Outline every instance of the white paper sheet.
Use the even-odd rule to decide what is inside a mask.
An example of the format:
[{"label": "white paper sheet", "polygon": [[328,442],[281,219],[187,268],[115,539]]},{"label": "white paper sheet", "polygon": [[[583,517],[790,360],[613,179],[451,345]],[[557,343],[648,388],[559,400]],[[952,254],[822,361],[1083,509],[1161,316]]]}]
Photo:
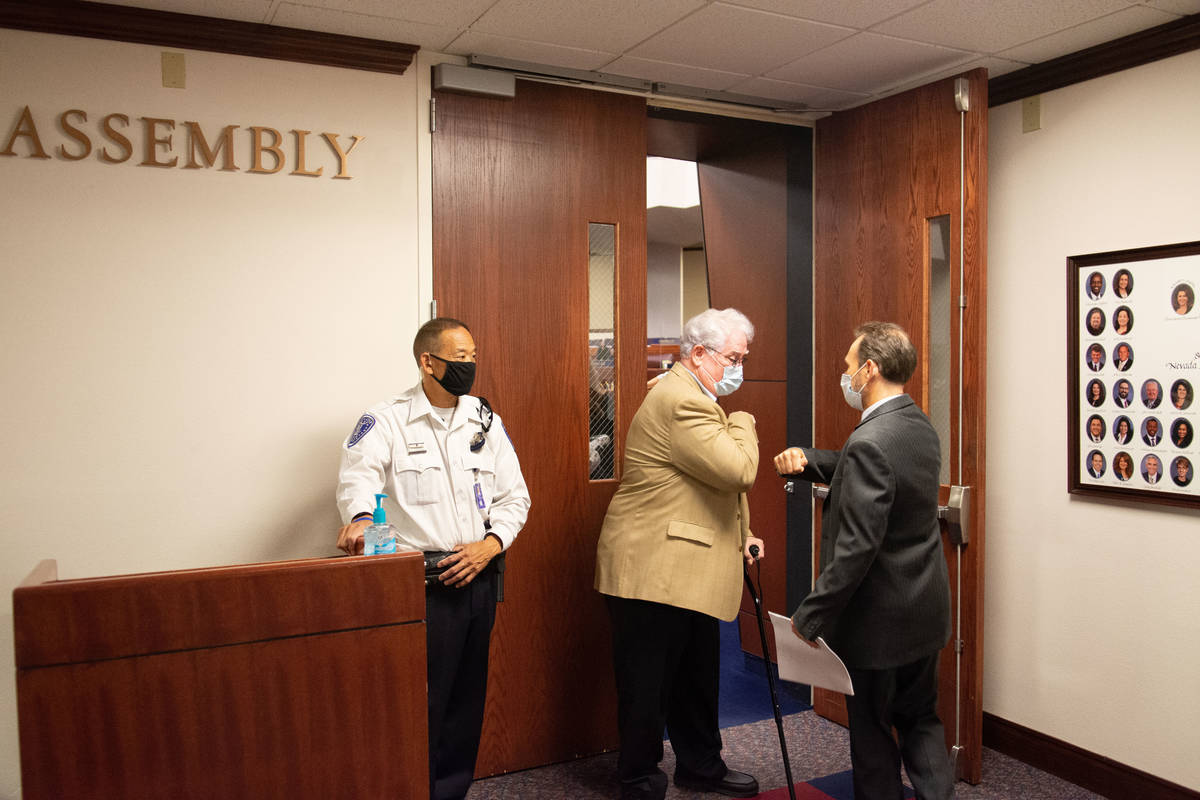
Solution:
[{"label": "white paper sheet", "polygon": [[816,640],[818,647],[812,648],[793,633],[791,619],[773,612],[768,611],[775,635],[780,679],[827,689],[850,695],[854,694],[852,683],[847,670],[840,658],[832,651],[821,637]]}]

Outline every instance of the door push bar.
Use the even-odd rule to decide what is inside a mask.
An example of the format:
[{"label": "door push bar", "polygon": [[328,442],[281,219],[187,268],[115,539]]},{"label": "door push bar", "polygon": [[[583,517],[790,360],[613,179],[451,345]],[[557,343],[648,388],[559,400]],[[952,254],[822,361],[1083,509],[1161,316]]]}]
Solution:
[{"label": "door push bar", "polygon": [[945,522],[946,531],[952,544],[958,547],[969,545],[970,533],[971,487],[967,486],[951,485],[949,498],[947,505],[938,505],[938,519]]},{"label": "door push bar", "polygon": [[[956,546],[966,546],[969,542],[970,525],[971,487],[967,486],[951,485],[948,504],[938,506],[937,518],[946,523],[946,530],[952,544]],[[812,495],[814,499],[822,501],[829,496],[829,486],[812,485]],[[784,491],[790,494],[795,493],[795,481],[787,480],[784,485]]]}]

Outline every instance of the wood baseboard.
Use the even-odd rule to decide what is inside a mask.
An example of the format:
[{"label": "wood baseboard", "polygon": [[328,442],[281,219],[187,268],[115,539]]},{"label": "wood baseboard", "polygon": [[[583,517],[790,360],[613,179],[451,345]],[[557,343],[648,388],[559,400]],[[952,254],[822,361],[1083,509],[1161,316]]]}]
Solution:
[{"label": "wood baseboard", "polygon": [[985,712],[982,721],[983,745],[1108,798],[1139,798],[1143,800],[1200,800],[1200,793],[1150,774]]}]

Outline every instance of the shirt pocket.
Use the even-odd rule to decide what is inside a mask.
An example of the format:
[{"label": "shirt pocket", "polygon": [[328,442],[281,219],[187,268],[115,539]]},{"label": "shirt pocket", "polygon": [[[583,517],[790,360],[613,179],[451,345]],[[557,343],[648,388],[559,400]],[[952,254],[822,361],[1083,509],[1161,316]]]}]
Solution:
[{"label": "shirt pocket", "polygon": [[667,534],[669,538],[685,539],[711,548],[717,531],[713,528],[678,520],[672,520],[668,523]]},{"label": "shirt pocket", "polygon": [[438,501],[439,489],[442,482],[442,468],[439,462],[427,454],[414,455],[393,459],[393,468],[395,476],[395,483],[401,496],[396,498],[397,502],[402,505],[428,505]]},{"label": "shirt pocket", "polygon": [[462,463],[473,488],[475,484],[479,484],[479,493],[471,498],[480,508],[487,508],[491,503],[495,489],[495,455],[482,451],[477,453],[469,453],[463,457]]}]

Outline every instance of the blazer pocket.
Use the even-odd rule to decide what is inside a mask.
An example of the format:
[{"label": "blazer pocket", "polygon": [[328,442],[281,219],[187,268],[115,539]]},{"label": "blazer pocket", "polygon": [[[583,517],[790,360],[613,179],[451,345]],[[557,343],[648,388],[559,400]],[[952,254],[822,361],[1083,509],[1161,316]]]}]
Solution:
[{"label": "blazer pocket", "polygon": [[677,520],[671,520],[668,524],[667,537],[684,539],[711,547],[715,536],[715,529],[695,524]]}]

